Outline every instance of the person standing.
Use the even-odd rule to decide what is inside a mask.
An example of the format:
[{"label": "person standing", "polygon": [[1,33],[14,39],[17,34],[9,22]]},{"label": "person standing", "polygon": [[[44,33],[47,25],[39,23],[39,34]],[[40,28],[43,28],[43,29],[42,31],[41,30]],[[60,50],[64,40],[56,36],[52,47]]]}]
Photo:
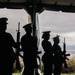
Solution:
[{"label": "person standing", "polygon": [[25,68],[24,69],[24,73],[22,74],[27,75],[34,75],[34,70],[37,66],[37,60],[36,62],[37,52],[37,48],[38,50],[36,42],[36,37],[35,39],[32,35],[31,37],[32,29],[31,25],[33,24],[30,23],[28,24],[24,25],[23,27],[26,33],[26,34],[21,37],[21,46],[24,53],[24,59],[23,57]]},{"label": "person standing", "polygon": [[17,48],[17,46],[11,34],[7,32],[6,33],[7,27],[8,22],[7,24],[8,18],[4,17],[3,17],[1,18],[0,19],[0,75],[12,75],[12,73],[14,58],[13,59],[14,56],[13,47],[16,48]]},{"label": "person standing", "polygon": [[43,54],[42,59],[44,66],[44,75],[52,75],[52,46],[50,40],[49,42],[50,36],[50,31],[45,31],[44,33],[43,31],[42,39],[43,37],[42,45],[44,52],[44,56]]},{"label": "person standing", "polygon": [[54,60],[53,58],[54,62],[53,60],[54,64],[54,75],[61,75],[61,72],[63,60],[63,53],[59,44],[60,42],[59,36],[58,35],[54,37],[53,38],[54,43],[52,48]]}]

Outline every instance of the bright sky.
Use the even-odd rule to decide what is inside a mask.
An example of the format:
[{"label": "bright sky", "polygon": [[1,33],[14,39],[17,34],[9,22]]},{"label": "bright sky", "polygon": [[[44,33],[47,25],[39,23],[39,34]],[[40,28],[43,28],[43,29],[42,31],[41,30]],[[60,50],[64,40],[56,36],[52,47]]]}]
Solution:
[{"label": "bright sky", "polygon": [[58,34],[59,36],[60,34],[60,44],[62,45],[64,38],[65,36],[66,40],[67,48],[69,50],[75,50],[75,13],[69,13],[58,11],[60,12],[50,11],[45,11],[39,15],[40,25],[40,30],[43,31],[47,30],[51,30],[51,41],[52,39],[52,38]]},{"label": "bright sky", "polygon": [[[41,35],[43,31],[50,30],[51,32],[51,39],[50,40],[53,44],[52,39],[52,38],[58,34],[59,36],[60,34],[60,43],[62,47],[64,36],[66,39],[66,43],[68,51],[69,50],[75,50],[75,13],[67,13],[59,11],[60,12],[50,11],[46,11],[45,9],[45,11],[38,15],[39,21],[40,35],[40,39],[41,37]],[[8,19],[8,24],[9,22],[7,30],[9,32],[13,35],[14,39],[16,39],[16,34],[17,32],[16,31],[18,27],[16,26],[18,26],[18,22],[20,22],[21,37],[24,33],[24,31],[22,27],[24,27],[22,26],[28,23],[28,15],[26,11],[22,9],[18,10],[19,9],[12,10],[14,9],[9,9],[3,8],[5,9],[0,9],[0,17],[7,17]]]}]

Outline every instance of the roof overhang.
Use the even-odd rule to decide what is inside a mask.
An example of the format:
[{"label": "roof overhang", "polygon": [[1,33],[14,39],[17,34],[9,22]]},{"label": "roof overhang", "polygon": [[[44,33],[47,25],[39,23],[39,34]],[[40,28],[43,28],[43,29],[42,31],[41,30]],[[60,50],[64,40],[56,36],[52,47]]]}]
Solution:
[{"label": "roof overhang", "polygon": [[64,12],[75,12],[75,0],[0,0],[0,8],[14,9],[24,9],[29,6],[30,7],[36,5],[38,9],[39,8],[40,8],[48,10],[56,11],[60,11],[60,10]]}]

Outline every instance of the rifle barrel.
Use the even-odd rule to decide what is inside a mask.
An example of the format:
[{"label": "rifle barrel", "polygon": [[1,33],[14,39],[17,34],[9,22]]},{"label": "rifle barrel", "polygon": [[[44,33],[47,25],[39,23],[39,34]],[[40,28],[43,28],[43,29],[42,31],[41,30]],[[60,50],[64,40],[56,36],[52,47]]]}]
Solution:
[{"label": "rifle barrel", "polygon": [[19,55],[20,43],[20,21],[18,24],[17,36],[17,40],[16,38],[18,47],[17,49],[16,56],[17,54],[16,63],[16,69],[20,69],[20,65],[19,58],[20,55]]}]

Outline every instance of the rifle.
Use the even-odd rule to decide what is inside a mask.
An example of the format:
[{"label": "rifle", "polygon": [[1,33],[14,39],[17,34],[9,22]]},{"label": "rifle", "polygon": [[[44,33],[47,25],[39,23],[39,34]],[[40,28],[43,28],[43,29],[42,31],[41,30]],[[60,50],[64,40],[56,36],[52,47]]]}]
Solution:
[{"label": "rifle", "polygon": [[66,54],[66,48],[65,37],[64,39],[63,47],[63,51],[64,61],[64,67],[67,68],[68,68],[68,66],[66,60],[66,59],[69,60],[67,57],[68,56],[70,56],[70,54]]},{"label": "rifle", "polygon": [[19,56],[20,44],[20,21],[18,24],[17,37],[16,42],[17,40],[17,44],[16,57],[16,69],[21,69],[19,60]]}]

